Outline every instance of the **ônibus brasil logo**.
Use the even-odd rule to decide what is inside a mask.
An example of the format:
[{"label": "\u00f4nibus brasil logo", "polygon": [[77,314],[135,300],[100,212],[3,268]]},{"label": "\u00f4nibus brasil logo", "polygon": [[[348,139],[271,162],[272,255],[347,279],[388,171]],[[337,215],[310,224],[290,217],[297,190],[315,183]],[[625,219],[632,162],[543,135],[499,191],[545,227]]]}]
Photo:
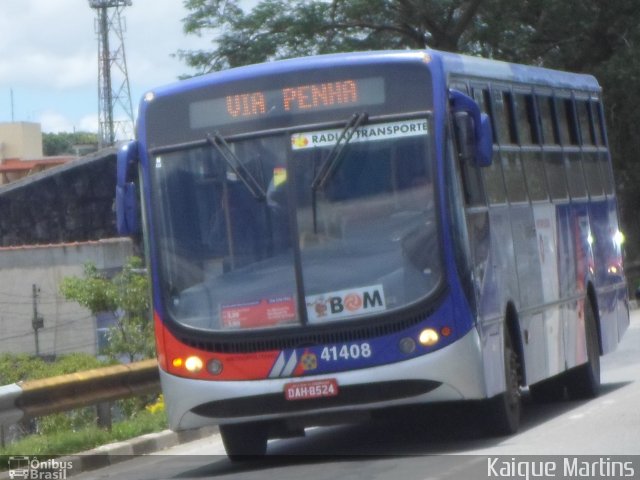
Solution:
[{"label": "\u00f4nibus brasil logo", "polygon": [[44,461],[37,460],[37,457],[19,456],[12,456],[8,457],[9,476],[12,480],[17,478],[39,480],[66,480],[68,477],[68,471],[73,469],[72,461],[65,461],[57,459],[48,459]]}]

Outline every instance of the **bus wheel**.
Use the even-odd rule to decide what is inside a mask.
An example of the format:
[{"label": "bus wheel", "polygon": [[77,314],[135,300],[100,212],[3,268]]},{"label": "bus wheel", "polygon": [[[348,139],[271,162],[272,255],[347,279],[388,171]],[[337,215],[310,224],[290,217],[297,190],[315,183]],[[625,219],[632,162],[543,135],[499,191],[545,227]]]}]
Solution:
[{"label": "bus wheel", "polygon": [[260,423],[246,423],[244,424],[220,425],[220,432],[225,450],[230,460],[235,462],[242,461],[254,460],[264,456],[266,452],[268,436],[268,425]]},{"label": "bus wheel", "polygon": [[600,353],[598,337],[595,316],[591,302],[587,301],[585,312],[585,328],[587,352],[588,359],[586,363],[567,372],[566,377],[566,384],[569,398],[574,399],[587,399],[597,397],[600,389]]},{"label": "bus wheel", "polygon": [[506,391],[488,400],[486,404],[487,408],[486,423],[487,430],[490,434],[500,436],[515,434],[519,429],[521,414],[521,395],[519,381],[519,368],[517,355],[513,347],[513,343],[509,331],[505,327],[504,363],[505,373]]}]

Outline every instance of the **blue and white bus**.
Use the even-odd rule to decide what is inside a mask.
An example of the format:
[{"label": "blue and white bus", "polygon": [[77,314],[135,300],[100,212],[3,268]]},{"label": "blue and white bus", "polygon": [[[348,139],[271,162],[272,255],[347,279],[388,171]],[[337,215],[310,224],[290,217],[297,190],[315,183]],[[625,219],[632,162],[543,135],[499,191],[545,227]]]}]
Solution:
[{"label": "blue and white bus", "polygon": [[230,458],[266,454],[267,440],[311,426],[353,421],[387,408],[447,401],[477,401],[489,431],[506,435],[519,429],[522,390],[528,387],[534,399],[585,398],[597,395],[600,382],[600,355],[613,351],[630,323],[614,185],[603,113],[601,89],[594,77],[434,51],[405,51],[343,54],[280,61],[214,73],[150,91],[141,101],[136,139],[118,155],[117,214],[121,231],[131,233],[142,227],[152,282],[154,315],[161,380],[171,428],[178,430],[217,423]]}]

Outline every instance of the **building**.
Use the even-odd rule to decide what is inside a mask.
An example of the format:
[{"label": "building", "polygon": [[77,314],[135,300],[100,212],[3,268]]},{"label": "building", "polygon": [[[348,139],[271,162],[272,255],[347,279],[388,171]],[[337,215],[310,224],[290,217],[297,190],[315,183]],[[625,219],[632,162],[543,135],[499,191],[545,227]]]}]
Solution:
[{"label": "building", "polygon": [[0,184],[5,184],[19,179],[31,174],[45,170],[49,168],[63,164],[78,157],[72,156],[43,157],[42,134],[40,124],[29,122],[14,122],[10,123],[0,122]]},{"label": "building", "polygon": [[25,353],[50,357],[75,352],[82,352],[94,355],[99,353],[100,342],[104,339],[100,330],[107,328],[103,318],[97,318],[87,309],[74,302],[67,301],[60,293],[60,284],[63,279],[71,276],[82,277],[85,263],[91,262],[100,270],[106,273],[118,271],[133,251],[131,240],[123,238],[36,246],[0,247],[0,352]]}]

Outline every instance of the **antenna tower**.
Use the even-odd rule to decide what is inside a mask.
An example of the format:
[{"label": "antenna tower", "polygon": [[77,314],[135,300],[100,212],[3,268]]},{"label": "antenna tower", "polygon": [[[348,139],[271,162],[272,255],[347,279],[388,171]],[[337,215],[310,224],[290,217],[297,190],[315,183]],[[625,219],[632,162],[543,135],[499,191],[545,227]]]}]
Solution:
[{"label": "antenna tower", "polygon": [[96,10],[97,14],[95,28],[98,39],[99,52],[98,57],[99,68],[98,87],[99,109],[99,139],[100,147],[113,146],[118,138],[132,138],[134,130],[134,117],[127,69],[123,35],[125,28],[124,18],[121,13],[124,7],[133,5],[131,0],[89,0],[90,7]]}]

